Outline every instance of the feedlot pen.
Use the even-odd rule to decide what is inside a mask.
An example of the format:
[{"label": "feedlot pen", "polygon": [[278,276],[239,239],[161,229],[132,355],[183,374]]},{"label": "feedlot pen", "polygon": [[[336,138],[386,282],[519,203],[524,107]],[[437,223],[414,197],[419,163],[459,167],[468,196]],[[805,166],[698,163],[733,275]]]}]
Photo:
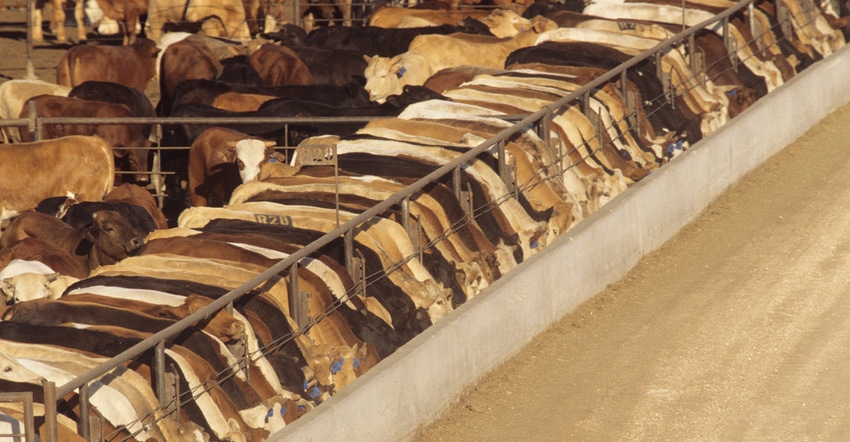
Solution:
[{"label": "feedlot pen", "polygon": [[[351,438],[369,440],[401,438],[444,406],[461,388],[512,354],[540,330],[620,276],[644,254],[655,249],[729,185],[832,110],[847,101],[846,93],[833,87],[846,72],[844,48],[769,95],[727,127],[722,128],[667,166],[636,185],[631,193],[616,200],[523,264],[483,293],[434,326],[346,389],[329,399],[324,407],[308,414],[286,428],[278,437],[328,439]],[[164,340],[214,310],[219,309],[268,278],[286,270],[326,242],[345,235],[361,223],[397,204],[403,204],[408,196],[432,180],[458,173],[459,167],[483,152],[490,152],[498,158],[500,176],[510,188],[521,188],[504,153],[504,141],[512,134],[531,126],[543,138],[548,140],[550,112],[572,105],[586,112],[591,93],[609,82],[625,91],[625,70],[640,62],[636,58],[549,107],[524,118],[516,126],[478,146],[406,190],[327,234],[318,244],[293,255],[216,301],[208,311],[200,312],[159,333],[91,373],[46,393],[46,397],[60,397],[86,385],[111,369],[151,348],[162,348]],[[755,123],[744,124],[791,106],[824,109],[776,126],[785,130],[748,135],[762,140],[761,149],[729,150],[736,129],[758,130]],[[409,398],[410,394],[398,385],[413,381],[419,403],[407,408],[376,404],[394,404],[387,397]],[[685,32],[674,41],[667,42],[642,56],[648,58],[688,41],[689,34]],[[438,392],[429,387],[437,379],[455,384]],[[514,323],[520,329],[493,331],[494,324]],[[634,231],[613,236],[618,227],[632,224]],[[39,121],[3,122],[37,128]],[[627,119],[636,120],[637,110],[633,106]],[[145,122],[158,125],[170,122],[157,119]],[[708,161],[709,151],[712,159],[718,156],[726,161]],[[551,297],[562,293],[568,287],[567,295],[557,299]],[[437,368],[421,361],[439,361]],[[746,2],[740,2],[736,8],[746,8]],[[649,233],[642,226],[655,226]],[[670,188],[678,190],[678,195],[669,193]],[[725,15],[714,21],[723,23]],[[700,183],[699,177],[711,177]],[[362,403],[373,404],[369,410]],[[560,278],[567,273],[569,281]]]}]

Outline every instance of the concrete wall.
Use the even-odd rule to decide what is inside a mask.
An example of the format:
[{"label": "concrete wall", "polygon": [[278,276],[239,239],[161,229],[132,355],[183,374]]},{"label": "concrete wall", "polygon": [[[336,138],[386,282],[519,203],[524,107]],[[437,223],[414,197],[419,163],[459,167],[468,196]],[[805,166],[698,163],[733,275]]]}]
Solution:
[{"label": "concrete wall", "polygon": [[274,441],[392,441],[409,439],[416,428],[437,418],[465,387],[512,356],[535,335],[622,276],[646,254],[658,248],[701,213],[721,192],[793,141],[835,109],[850,101],[850,58],[850,45],[810,68],[764,98],[737,118],[628,190],[467,303],[423,333],[335,396],[270,438]]}]

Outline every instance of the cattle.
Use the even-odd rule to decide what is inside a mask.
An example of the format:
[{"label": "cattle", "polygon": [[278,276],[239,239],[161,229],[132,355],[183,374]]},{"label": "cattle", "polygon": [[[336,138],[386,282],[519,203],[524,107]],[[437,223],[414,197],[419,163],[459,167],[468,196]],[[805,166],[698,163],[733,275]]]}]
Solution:
[{"label": "cattle", "polygon": [[347,50],[330,49],[318,47],[290,45],[288,46],[307,67],[315,84],[326,84],[340,86],[346,85],[352,81],[358,81],[365,83],[363,75],[367,63],[363,60],[363,54],[357,51]]},{"label": "cattle", "polygon": [[[16,144],[0,145],[0,208],[7,217],[36,207],[38,203],[45,198],[56,195],[62,195],[68,192],[87,195],[90,200],[97,201],[113,189],[115,169],[112,148],[104,139],[97,136],[70,136],[58,139]],[[66,169],[45,167],[46,164],[71,164],[76,166]]]},{"label": "cattle", "polygon": [[178,84],[174,94],[174,105],[190,102],[209,105],[214,105],[216,98],[223,94],[253,95],[265,102],[267,97],[274,98],[284,98],[315,102],[337,107],[352,108],[373,105],[361,82],[351,80],[342,85],[328,84],[296,85],[289,85],[273,87],[256,87],[205,80],[188,80]]},{"label": "cattle", "polygon": [[[0,84],[0,119],[15,119],[19,117],[24,106],[29,99],[35,96],[49,94],[49,95],[66,96],[70,93],[71,88],[67,86],[63,86],[41,80],[11,79]],[[4,142],[20,142],[20,132],[10,127],[3,127],[2,129]]]},{"label": "cattle", "polygon": [[[157,423],[156,415],[162,416],[161,412],[156,411],[157,402],[149,387],[145,388],[145,379],[130,370],[118,370],[108,382],[94,381],[91,386],[95,392],[89,396],[90,415],[83,418],[97,420],[99,424],[96,431],[121,437],[128,437],[131,432],[138,432],[140,436],[163,438],[162,428]],[[20,377],[24,371],[33,374],[29,380],[22,380],[18,382],[41,384],[45,381],[61,383],[80,375],[106,360],[94,354],[58,346],[17,342],[13,335],[9,338],[0,340],[0,346],[5,358],[14,360],[18,363],[3,375],[8,380],[10,375]],[[6,330],[16,330],[27,325],[8,322]],[[77,398],[72,395],[61,399],[65,404],[77,402]],[[69,413],[79,416],[79,410],[71,404]],[[74,330],[68,327],[61,327],[60,330]],[[43,398],[33,398],[41,403]],[[175,435],[165,431],[170,437]],[[145,416],[141,420],[136,416]],[[21,383],[15,390],[19,391]]]},{"label": "cattle", "polygon": [[37,260],[30,261],[14,258],[6,265],[0,269],[0,290],[3,294],[6,304],[9,305],[28,300],[44,298],[57,299],[67,287],[79,279],[66,275],[61,275],[42,262]]},{"label": "cattle", "polygon": [[155,65],[156,55],[158,50],[154,41],[147,39],[139,39],[132,44],[125,46],[111,46],[77,45],[70,48],[64,53],[58,64],[56,73],[57,83],[64,86],[73,87],[90,80],[101,81],[109,81],[131,87],[144,92],[149,82],[155,75]]},{"label": "cattle", "polygon": [[260,75],[265,86],[300,85],[308,85],[314,83],[308,68],[297,56],[292,50],[286,47],[268,43],[261,44],[251,52],[248,59],[249,63]]},{"label": "cattle", "polygon": [[162,37],[166,23],[200,23],[204,35],[216,37],[226,37],[235,39],[246,40],[250,39],[251,34],[246,17],[246,12],[242,1],[238,0],[189,2],[185,0],[151,0],[148,6],[148,14],[145,26],[146,35],[157,42]]},{"label": "cattle", "polygon": [[99,201],[95,202],[83,201],[77,201],[57,211],[56,206],[65,203],[66,197],[50,197],[39,203],[35,210],[41,213],[52,215],[75,228],[83,228],[93,223],[93,214],[102,210],[110,210],[120,213],[130,224],[134,228],[147,234],[157,229],[157,225],[146,209],[135,204],[117,201]]},{"label": "cattle", "polygon": [[[373,343],[382,358],[392,353],[405,342],[401,334],[392,328],[392,320],[388,312],[372,297],[368,298],[357,292],[354,282],[343,266],[324,254],[302,260],[299,264],[314,275],[302,271],[301,276],[305,278],[313,278],[316,285],[315,276],[320,277],[335,299],[332,303],[343,303],[335,310],[340,312],[356,336],[365,342]],[[231,255],[228,259],[234,259],[238,256],[244,256],[246,261],[262,263],[264,258],[268,264],[277,259],[284,259],[301,247],[257,234],[244,233],[238,234],[228,234],[194,231],[185,237],[153,239],[146,244],[144,253],[157,251],[200,257],[210,257],[223,254]],[[248,255],[237,249],[243,249],[253,255]],[[334,308],[329,304],[326,308]]]},{"label": "cattle", "polygon": [[368,65],[364,74],[367,79],[366,87],[372,101],[382,102],[388,95],[399,93],[405,85],[422,85],[432,75],[445,68],[467,65],[496,68],[503,68],[509,54],[520,48],[532,45],[538,36],[543,32],[557,28],[557,23],[538,16],[534,21],[533,27],[508,39],[501,39],[493,37],[450,35],[420,35],[412,41],[407,52],[391,58],[381,57],[367,57]]},{"label": "cattle", "polygon": [[415,9],[400,7],[383,7],[374,11],[370,16],[367,22],[369,26],[388,28],[396,28],[406,26],[405,21],[415,20],[412,23],[417,26],[452,24],[456,24],[467,18],[480,19],[489,15],[492,11],[481,9],[434,10],[420,9]]},{"label": "cattle", "polygon": [[[240,285],[245,280],[265,268],[254,263],[230,261],[229,259],[187,258],[170,255],[147,254],[142,256],[129,258],[118,264],[101,269],[98,273],[112,275],[127,272],[143,273],[171,279],[178,278],[198,281],[203,280],[218,286],[230,289]],[[353,348],[355,344],[361,344],[337,314],[331,313],[309,327],[302,336],[295,336],[302,350],[322,345],[328,346],[316,352],[325,355],[346,348]],[[266,302],[271,304],[284,323],[288,321],[286,313],[288,309],[288,295],[282,280],[273,286],[265,285],[266,290],[260,295]],[[313,295],[311,314],[317,316],[319,312],[315,308],[323,308],[314,303],[325,303],[316,290],[321,288],[315,285],[309,286],[307,280],[299,280],[299,287]],[[207,249],[194,251],[203,254]],[[207,253],[216,253],[214,248]],[[292,338],[292,333],[283,331]],[[315,370],[319,371],[317,366],[311,366]],[[377,362],[377,357],[373,357],[373,362]],[[306,363],[313,363],[308,358]]]},{"label": "cattle", "polygon": [[[397,223],[382,218],[366,231],[361,231],[356,237],[362,246],[371,249],[379,259],[383,268],[388,268],[392,263],[405,262],[400,268],[388,273],[389,278],[402,287],[407,295],[413,298],[418,307],[427,308],[433,322],[442,317],[452,308],[446,300],[450,298],[451,292],[438,284],[419,261],[404,259],[415,255],[410,240]],[[202,227],[213,217],[227,217],[239,219],[256,219],[254,214],[270,218],[284,216],[293,228],[308,229],[327,233],[335,227],[334,210],[304,206],[295,207],[263,202],[256,202],[230,206],[226,209],[193,207],[183,212],[178,221],[179,227]],[[349,212],[339,212],[341,223],[354,216]]]},{"label": "cattle", "polygon": [[230,198],[230,194],[241,183],[255,179],[259,171],[259,164],[269,160],[274,152],[274,143],[256,139],[236,131],[219,127],[211,127],[199,135],[193,142],[189,152],[188,175],[188,192],[192,206],[223,206]]},{"label": "cattle", "polygon": [[482,30],[469,26],[443,25],[401,29],[364,26],[347,28],[333,27],[320,28],[312,31],[308,36],[309,41],[314,45],[320,48],[353,51],[372,56],[391,57],[405,52],[413,39],[418,35],[435,34],[449,34],[459,32],[470,34],[493,35],[487,29]]},{"label": "cattle", "polygon": [[[400,334],[405,342],[423,331],[426,327],[431,325],[431,321],[426,311],[415,306],[413,300],[394,282],[386,277],[380,258],[369,249],[364,247],[361,250],[366,260],[366,273],[373,276],[369,282],[368,295],[377,298],[381,304],[391,315],[393,328]],[[243,235],[248,233],[262,235],[268,238],[263,244],[285,251],[290,250],[282,246],[272,245],[281,242],[297,245],[303,247],[319,237],[320,233],[287,226],[266,224],[258,222],[233,219],[213,219],[201,230],[208,232]],[[319,251],[340,262],[344,259],[342,239],[341,238]]]},{"label": "cattle", "polygon": [[[66,16],[65,11],[66,0],[50,0],[53,15],[50,20],[51,26],[55,34],[56,40],[63,43],[68,41],[65,25]],[[43,11],[48,0],[40,0],[33,3],[31,25],[32,37],[33,41],[44,41],[44,37],[42,28],[43,24]],[[85,41],[87,38],[85,24],[85,20],[84,1],[67,1],[68,6],[73,5],[75,21],[77,25],[77,37],[78,41]]]},{"label": "cattle", "polygon": [[257,87],[261,87],[264,85],[263,80],[258,72],[248,64],[247,56],[238,56],[222,60],[222,68],[217,74],[215,80],[220,82]]},{"label": "cattle", "polygon": [[[674,133],[673,140],[681,140],[692,145],[702,138],[702,132],[698,126],[698,121],[689,119],[673,108],[670,102],[661,98],[665,96],[663,86],[656,75],[653,62],[646,60],[627,71],[628,81],[635,85],[644,105],[647,118],[657,134]],[[510,54],[505,63],[507,67],[517,64],[528,63],[541,63],[564,66],[594,67],[608,70],[629,59],[627,55],[615,49],[598,44],[584,43],[546,42],[537,45],[520,49]]]},{"label": "cattle", "polygon": [[96,0],[102,11],[103,15],[118,22],[123,35],[123,45],[133,45],[136,41],[136,36],[140,18],[148,13],[148,1],[144,0]]},{"label": "cattle", "polygon": [[159,78],[160,88],[160,100],[157,106],[157,113],[161,116],[168,116],[171,111],[173,94],[178,83],[184,80],[199,79],[213,80],[222,67],[221,62],[205,44],[196,40],[184,39],[169,45],[164,51],[160,64]]},{"label": "cattle", "polygon": [[133,116],[138,117],[156,117],[156,113],[154,107],[146,94],[138,89],[126,86],[115,82],[90,80],[81,83],[73,87],[68,93],[68,97],[91,101],[99,101],[126,105],[130,110]]},{"label": "cattle", "polygon": [[[173,345],[165,351],[167,356],[180,372],[182,388],[197,389],[202,386],[200,393],[194,395],[191,404],[183,405],[182,410],[192,415],[194,422],[203,423],[207,431],[222,439],[243,437],[250,441],[260,441],[269,435],[267,431],[250,427],[242,417],[233,401],[215,382],[218,375],[207,361],[183,346]],[[147,334],[116,327],[88,327],[84,329],[62,326],[36,325],[3,320],[0,324],[0,339],[33,345],[50,344],[106,357],[113,357],[141,341]],[[141,426],[136,413],[119,417],[113,413],[119,412],[120,396],[114,396],[105,404],[91,404],[101,413],[106,413],[111,423],[126,424],[135,431],[155,432],[160,428],[149,425]],[[150,367],[145,366],[138,371],[150,372]]]},{"label": "cattle", "polygon": [[[138,182],[143,183],[149,182],[148,151],[142,148],[150,146],[148,138],[150,126],[140,124],[81,124],[43,124],[42,129],[42,139],[52,139],[76,135],[101,137],[112,147],[115,158],[115,169],[123,171],[134,172],[131,176],[120,175],[116,181]],[[131,118],[135,117],[126,105],[49,95],[42,95],[31,98],[31,102],[35,102],[35,113],[40,117],[115,118]],[[31,136],[25,128],[21,128],[21,140],[29,143]],[[31,108],[27,106],[22,110],[20,118],[28,118]]]},{"label": "cattle", "polygon": [[[205,296],[199,295],[187,295],[183,304],[174,306],[108,296],[85,293],[63,295],[61,300],[71,302],[92,303],[136,311],[159,318],[164,318],[177,321],[182,319],[209,305],[213,300]],[[199,327],[226,343],[232,341],[236,341],[243,338],[246,333],[246,326],[243,322],[224,310],[220,310],[209,319],[204,321]]]},{"label": "cattle", "polygon": [[530,19],[536,16],[541,15],[551,19],[553,14],[562,11],[581,13],[585,6],[585,2],[582,0],[567,0],[563,1],[541,0],[536,0],[522,12],[522,17]]},{"label": "cattle", "polygon": [[106,210],[93,213],[93,224],[83,228],[75,228],[49,215],[37,212],[24,212],[13,220],[0,239],[0,245],[7,247],[17,241],[27,238],[38,239],[72,255],[89,272],[102,265],[115,263],[128,256],[142,245],[145,233],[133,228],[118,212]]},{"label": "cattle", "polygon": [[[344,135],[351,134],[364,125],[366,117],[396,116],[410,104],[426,100],[444,98],[423,87],[407,87],[403,94],[388,96],[383,104],[352,108],[341,108],[308,101],[284,99],[269,100],[252,112],[233,112],[193,103],[184,103],[176,107],[172,113],[171,117],[211,117],[230,118],[239,122],[218,124],[216,126],[226,127],[246,134],[276,141],[279,146],[296,145],[305,138],[321,133]],[[191,144],[199,134],[213,125],[200,123],[201,124],[177,124],[165,126],[164,145],[179,146]],[[251,123],[251,118],[262,117],[362,117],[364,122],[355,121],[304,123],[292,123],[287,126],[285,123]]]},{"label": "cattle", "polygon": [[127,203],[142,207],[149,214],[157,229],[164,229],[168,227],[166,218],[153,195],[146,189],[136,185],[127,183],[123,183],[111,191],[104,197],[104,201]]},{"label": "cattle", "polygon": [[60,275],[64,275],[72,277],[76,279],[84,278],[88,274],[83,266],[69,253],[58,249],[43,241],[32,238],[25,238],[19,241],[16,241],[4,247],[0,248],[0,267],[5,267],[14,260],[31,261],[37,261],[43,264]]}]

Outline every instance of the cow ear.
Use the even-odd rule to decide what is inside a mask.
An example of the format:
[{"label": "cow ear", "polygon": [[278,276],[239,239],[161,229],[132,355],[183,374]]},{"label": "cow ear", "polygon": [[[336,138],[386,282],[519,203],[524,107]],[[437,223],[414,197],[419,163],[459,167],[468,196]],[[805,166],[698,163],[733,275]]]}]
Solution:
[{"label": "cow ear", "polygon": [[99,230],[95,227],[96,225],[94,222],[87,230],[86,228],[85,237],[88,241],[95,243],[98,236]]},{"label": "cow ear", "polygon": [[398,73],[403,67],[401,63],[403,59],[399,56],[395,56],[390,59],[390,63],[389,67],[390,71],[394,73]]},{"label": "cow ear", "polygon": [[372,57],[365,54],[363,54],[363,58],[368,64],[372,58]]},{"label": "cow ear", "polygon": [[229,141],[228,141],[225,143],[226,147],[232,148],[231,149],[236,147],[237,141],[231,141],[233,140]]}]

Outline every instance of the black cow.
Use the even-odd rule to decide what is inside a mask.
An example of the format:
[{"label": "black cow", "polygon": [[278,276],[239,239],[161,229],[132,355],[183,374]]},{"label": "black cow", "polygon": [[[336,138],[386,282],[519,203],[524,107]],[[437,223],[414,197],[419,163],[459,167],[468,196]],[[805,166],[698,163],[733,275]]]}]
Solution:
[{"label": "black cow", "polygon": [[[118,83],[102,81],[86,81],[72,88],[68,96],[73,98],[77,98],[90,101],[100,101],[126,105],[134,116],[139,117],[157,117],[156,113],[150,99],[142,92],[134,88],[128,87]],[[146,135],[150,134],[150,128],[148,125]]]},{"label": "black cow", "polygon": [[384,28],[372,26],[350,27],[328,27],[315,29],[308,35],[308,39],[316,46],[329,49],[351,50],[370,56],[392,57],[407,51],[411,41],[418,35],[437,34],[446,35],[456,33],[493,36],[488,27],[479,21],[468,19],[461,26],[448,25],[407,28]]},{"label": "black cow", "polygon": [[184,103],[194,103],[208,105],[212,105],[216,97],[227,92],[262,95],[316,102],[338,107],[364,107],[372,104],[362,83],[353,80],[343,85],[322,84],[304,85],[289,85],[269,87],[261,86],[251,86],[199,79],[200,80],[185,80],[178,83],[174,91],[173,104],[174,108]]},{"label": "black cow", "polygon": [[35,211],[59,217],[63,221],[75,228],[83,228],[89,226],[93,223],[92,215],[96,212],[103,210],[111,210],[119,212],[133,227],[142,231],[147,234],[157,229],[157,225],[149,213],[143,207],[125,202],[109,201],[83,201],[66,204],[70,198],[58,196],[44,199],[36,207]]},{"label": "black cow", "polygon": [[[176,107],[172,113],[171,117],[213,117],[233,119],[243,119],[273,117],[386,117],[397,116],[410,104],[431,99],[446,98],[422,86],[407,86],[403,94],[388,97],[384,104],[354,108],[336,107],[310,101],[285,99],[271,100],[263,104],[256,112],[234,112],[217,109],[210,106],[193,103],[185,103]],[[307,138],[321,134],[348,135],[363,127],[368,121],[358,122],[332,122],[291,124],[288,128],[282,123],[229,123],[217,125],[262,138],[275,141],[280,145],[296,145]],[[211,124],[177,124],[165,126],[163,144],[170,146],[183,146],[190,145],[198,135],[211,126]]]}]

